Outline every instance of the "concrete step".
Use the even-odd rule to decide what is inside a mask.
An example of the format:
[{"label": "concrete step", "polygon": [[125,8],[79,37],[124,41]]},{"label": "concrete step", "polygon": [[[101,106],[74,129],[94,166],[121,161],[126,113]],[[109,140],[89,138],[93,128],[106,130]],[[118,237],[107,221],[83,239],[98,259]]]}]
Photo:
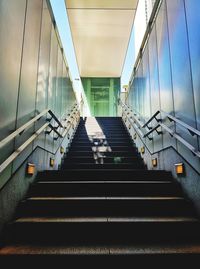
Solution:
[{"label": "concrete step", "polygon": [[74,169],[94,169],[98,170],[117,169],[140,169],[144,168],[144,164],[142,162],[136,161],[138,162],[126,163],[114,164],[106,163],[102,164],[88,163],[72,163],[64,162],[62,166],[62,169],[67,169],[65,170]]},{"label": "concrete step", "polygon": [[164,196],[154,197],[107,197],[79,197],[32,197],[20,203],[17,213],[18,216],[29,216],[27,217],[40,216],[68,217],[75,216],[105,216],[116,217],[151,216],[194,216],[194,211],[190,203],[186,202],[182,197],[168,197]]},{"label": "concrete step", "polygon": [[[103,163],[109,163],[107,164],[118,163],[131,163],[142,162],[142,160],[137,157],[131,156],[133,157],[121,157],[123,156],[109,157],[110,156],[106,157],[106,156],[102,158],[97,159],[103,161]],[[79,157],[78,156],[74,157],[69,157],[71,156],[67,157],[66,157],[64,161],[66,163],[95,163],[96,161],[94,157],[87,157],[83,156]]]},{"label": "concrete step", "polygon": [[41,172],[39,172],[37,176],[38,180],[47,180],[49,181],[54,180],[52,181],[58,180],[62,181],[73,180],[77,180],[79,181],[86,180],[86,181],[90,180],[94,181],[98,180],[105,181],[110,180],[114,181],[119,180],[127,180],[131,181],[144,180],[154,181],[167,180],[167,181],[172,180],[172,176],[170,172],[163,171],[159,170],[154,170],[132,169],[108,169],[104,170],[98,169],[72,169],[68,170],[57,170],[52,171],[52,170]]},{"label": "concrete step", "polygon": [[200,224],[197,219],[188,217],[157,217],[130,217],[126,218],[122,217],[60,217],[38,217],[20,218],[15,221],[9,231],[9,235],[11,242],[20,243],[36,244],[41,243],[51,244],[55,243],[59,244],[63,243],[80,244],[110,244],[119,244],[148,243],[158,243],[161,241],[167,243],[187,242],[189,240],[199,240],[200,236],[199,232]]},{"label": "concrete step", "polygon": [[179,186],[174,184],[169,181],[84,181],[42,181],[33,185],[30,190],[27,196],[42,197],[50,196],[53,197],[66,197],[81,196],[85,197],[94,195],[98,197],[101,196],[105,197],[106,196],[118,197],[143,196],[177,196],[181,195],[181,191]]}]

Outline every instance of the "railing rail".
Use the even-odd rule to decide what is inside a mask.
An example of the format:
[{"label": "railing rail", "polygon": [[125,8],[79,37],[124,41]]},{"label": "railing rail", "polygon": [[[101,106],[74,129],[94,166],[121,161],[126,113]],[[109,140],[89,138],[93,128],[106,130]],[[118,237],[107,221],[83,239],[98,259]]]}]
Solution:
[{"label": "railing rail", "polygon": [[[200,137],[200,131],[196,130],[196,129],[180,120],[173,116],[163,111],[156,111],[153,116],[149,119],[142,125],[135,112],[133,114],[131,108],[125,104],[120,100],[119,102],[122,108],[122,113],[125,114],[129,121],[129,122],[142,139],[143,139],[147,137],[149,140],[153,140],[153,137],[149,137],[155,130],[158,135],[160,135],[164,132],[157,130],[160,128],[164,130],[171,136],[181,143],[186,147],[196,156],[200,158],[200,151],[192,145],[182,137],[175,131],[170,129],[168,126],[163,123],[163,121],[167,118],[171,121],[175,122],[175,123],[180,125],[190,132],[189,133],[193,136],[195,135],[199,137]],[[149,127],[148,124],[149,124],[155,119],[157,123],[154,127]],[[156,118],[160,113],[160,119]],[[146,132],[146,126],[150,130]],[[145,144],[144,140],[143,143]],[[164,117],[161,116],[164,115]]]},{"label": "railing rail", "polygon": [[192,136],[196,135],[200,137],[200,131],[187,124],[173,116],[163,111],[161,111],[161,114],[164,114],[169,120],[177,123],[189,131],[189,132]]},{"label": "railing rail", "polygon": [[[44,116],[48,114],[48,112],[51,116],[51,120],[47,118],[45,123],[30,137],[18,148],[0,165],[0,173],[4,171],[8,165],[12,163],[39,135],[49,127],[51,130],[45,132],[50,135],[51,131],[53,131],[59,136],[55,139],[57,140],[60,136],[60,138],[64,138],[68,133],[73,125],[74,121],[74,119],[77,119],[77,113],[80,117],[78,106],[79,105],[75,104],[72,109],[70,114],[67,114],[70,116],[64,120],[68,123],[65,125],[62,124],[51,110],[47,109],[42,112],[22,126],[0,142],[0,149],[5,146],[19,135],[22,135],[23,132],[27,130],[36,122]],[[51,123],[52,118],[53,119],[58,123],[57,127],[54,127]],[[62,133],[58,131],[58,127],[61,127],[64,131]],[[73,120],[68,120],[71,119]]]}]

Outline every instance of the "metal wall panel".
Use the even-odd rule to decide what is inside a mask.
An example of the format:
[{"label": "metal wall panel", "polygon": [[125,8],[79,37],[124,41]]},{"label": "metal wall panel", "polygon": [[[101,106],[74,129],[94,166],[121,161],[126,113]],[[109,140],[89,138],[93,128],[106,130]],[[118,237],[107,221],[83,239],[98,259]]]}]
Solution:
[{"label": "metal wall panel", "polygon": [[[158,72],[158,63],[157,46],[156,27],[154,24],[148,43],[149,45],[149,66],[150,78],[151,98],[151,111],[152,115],[156,113],[154,112],[160,111],[160,88]],[[154,151],[156,151],[162,148],[162,136],[158,135],[156,134],[158,133],[153,133],[153,137]],[[153,123],[155,126],[157,124],[155,120],[154,119]],[[157,118],[159,117],[158,115]]]},{"label": "metal wall panel", "polygon": [[[47,108],[48,93],[49,77],[49,69],[50,55],[51,33],[52,22],[46,2],[44,0],[43,5],[42,20],[40,44],[39,64],[38,71],[37,93],[36,96],[36,113],[40,113],[41,112],[45,109]],[[42,133],[34,143],[34,147],[38,146],[38,145],[44,148],[45,144],[45,133]],[[44,124],[44,120],[40,120],[35,126],[36,130],[43,124]],[[43,160],[44,160],[44,156],[40,156]]]},{"label": "metal wall panel", "polygon": [[[149,61],[149,49],[148,44],[147,44],[144,52],[142,61],[143,65],[143,77],[144,95],[144,112],[143,119],[146,121],[150,118],[152,114],[151,109],[151,97],[150,80]],[[146,142],[148,147],[152,152],[153,148],[153,142],[146,138]],[[148,125],[151,126],[151,125],[152,124]]]},{"label": "metal wall panel", "polygon": [[[56,104],[57,84],[57,57],[61,44],[55,32],[53,18],[49,11],[46,0],[0,0],[0,141],[41,111],[48,107],[55,113],[59,102],[61,105],[61,112],[67,109],[66,105],[71,107],[75,100],[75,97],[71,82],[69,79],[62,55],[60,59],[61,65],[61,91]],[[36,167],[36,171],[45,169],[57,169],[62,157],[59,150],[55,156],[36,146],[38,145],[44,147],[45,144],[47,150],[53,150],[53,137],[44,134],[36,141],[34,151],[31,145],[10,165],[0,174],[0,233],[4,224],[11,220],[18,202],[25,196],[30,185],[35,180],[35,175],[31,177],[26,175],[26,168],[27,162],[33,162]],[[15,142],[15,148],[22,144],[45,120],[44,119],[18,137]],[[6,145],[0,152],[0,164],[14,151],[14,140],[10,145]],[[56,160],[56,165],[52,168],[49,165],[49,158],[52,157]],[[67,147],[68,141],[66,137],[62,142],[63,147]],[[69,100],[66,100],[66,96],[69,96]],[[63,94],[67,91],[66,95]]]},{"label": "metal wall panel", "polygon": [[[14,0],[1,0],[0,3],[0,140],[4,138],[8,135],[15,129],[16,123],[16,116],[17,106],[18,92],[19,82],[20,68],[22,49],[23,39],[24,25],[26,6],[26,0],[12,1]],[[0,163],[10,154],[13,149],[13,143],[10,143],[4,148],[0,151]]]},{"label": "metal wall panel", "polygon": [[[184,122],[196,128],[196,122],[194,105],[193,84],[192,86],[191,68],[188,39],[185,12],[184,4],[184,0],[177,0],[171,1],[167,0],[167,8],[169,31],[169,35],[171,58],[172,76],[173,86],[174,100],[174,104],[175,116]],[[186,159],[190,159],[194,166],[198,166],[198,160],[194,157],[192,153],[185,148],[182,144],[178,143],[178,150]],[[177,125],[177,132],[190,143],[197,148],[197,141],[196,137],[192,137],[188,131],[181,127]]]},{"label": "metal wall panel", "polygon": [[51,42],[50,59],[49,74],[49,78],[48,97],[48,108],[49,108],[53,111],[55,111],[55,107],[56,103],[55,102],[56,88],[56,84],[57,66],[58,50],[58,46],[57,37],[54,29],[52,26],[51,38]]},{"label": "metal wall panel", "polygon": [[200,130],[200,14],[200,9],[199,0],[185,0],[186,15],[188,32],[189,46],[191,63],[192,77],[193,84],[194,98],[195,105],[196,119],[196,125],[199,130]]},{"label": "metal wall panel", "polygon": [[[55,114],[58,119],[62,118],[61,117],[61,106],[62,88],[62,82],[63,64],[62,53],[59,46],[58,47],[58,52],[57,69],[56,81],[56,85],[55,104]],[[59,145],[60,141],[60,138],[59,138],[55,141],[54,146],[54,151],[56,150]],[[57,138],[57,134],[54,133],[54,137]],[[56,124],[57,126],[57,123]]]},{"label": "metal wall panel", "polygon": [[170,47],[171,57],[172,75],[174,95],[174,101],[175,115],[189,124],[195,127],[194,106],[193,93],[190,64],[188,44],[186,24],[185,17],[184,4],[183,0],[176,0],[172,1],[167,1],[168,17],[169,31]]},{"label": "metal wall panel", "polygon": [[[140,64],[136,71],[130,90],[129,97],[129,104],[133,104],[133,108],[140,111],[143,117],[146,121],[154,112],[160,108],[164,111],[176,116],[179,119],[195,128],[200,127],[200,60],[200,8],[197,0],[163,0],[157,14],[154,22],[142,56],[140,60]],[[196,170],[200,171],[200,160],[191,153],[191,151],[164,132],[163,135],[163,147],[173,146],[185,159],[189,161]],[[175,125],[167,119],[163,122],[196,148],[198,148],[198,141],[196,136],[192,136],[188,131],[177,124]],[[141,77],[143,78],[144,100],[144,111],[142,108],[142,98],[139,97],[143,91],[138,82]],[[162,143],[155,142],[156,134],[154,137],[154,151],[162,150]],[[140,67],[142,61],[143,67],[143,76],[140,75]]]},{"label": "metal wall panel", "polygon": [[[171,72],[170,50],[169,45],[169,40],[167,20],[166,7],[166,3],[167,2],[163,1],[160,8],[156,21],[157,46],[158,60],[158,70],[159,74],[160,92],[160,96],[161,110],[162,110],[170,114],[174,115],[174,111],[173,90]],[[167,132],[163,130],[163,146],[166,147],[173,145],[175,148],[176,142]],[[173,129],[174,123],[170,123],[167,119],[164,123],[168,126]]]},{"label": "metal wall panel", "polygon": [[[27,4],[27,8],[25,26],[23,48],[23,52],[22,57],[21,68],[19,92],[17,116],[17,129],[35,116],[35,101],[36,95],[37,77],[39,46],[40,31],[41,25],[42,4],[42,0],[33,0],[35,1],[28,0]],[[34,130],[34,128],[30,128],[15,140],[15,148],[17,148],[30,137]],[[28,149],[21,154],[18,159],[14,162],[14,166],[13,170],[16,170],[23,160],[25,160],[32,150],[32,145],[30,145]]]},{"label": "metal wall panel", "polygon": [[[57,37],[55,32],[54,27],[52,27],[51,36],[51,47],[50,54],[49,73],[49,78],[48,97],[48,103],[47,107],[53,111],[55,111],[56,103],[56,84],[57,66],[58,48],[58,44]],[[55,133],[51,132],[50,135],[46,136],[46,139],[45,148],[52,152],[54,151],[54,142],[53,138],[54,134]],[[56,122],[52,121],[52,125],[56,126]]]},{"label": "metal wall panel", "polygon": [[143,81],[142,77],[143,79],[143,67],[142,62],[141,62],[138,68],[138,72],[137,89],[137,97],[138,109],[138,113],[139,111],[140,115],[143,115],[144,113],[145,104],[144,101],[144,94]]}]

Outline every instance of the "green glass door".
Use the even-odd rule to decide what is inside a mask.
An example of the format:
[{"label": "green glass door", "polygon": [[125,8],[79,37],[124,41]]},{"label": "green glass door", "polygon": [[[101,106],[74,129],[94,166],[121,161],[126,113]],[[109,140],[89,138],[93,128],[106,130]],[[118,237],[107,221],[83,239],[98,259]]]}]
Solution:
[{"label": "green glass door", "polygon": [[107,116],[109,113],[109,87],[106,87],[102,86],[102,87],[97,86],[92,86],[91,89],[91,99],[93,110],[93,114],[97,116]]},{"label": "green glass door", "polygon": [[81,78],[86,96],[89,108],[92,116],[117,116],[117,102],[118,96],[120,89],[120,78]]}]

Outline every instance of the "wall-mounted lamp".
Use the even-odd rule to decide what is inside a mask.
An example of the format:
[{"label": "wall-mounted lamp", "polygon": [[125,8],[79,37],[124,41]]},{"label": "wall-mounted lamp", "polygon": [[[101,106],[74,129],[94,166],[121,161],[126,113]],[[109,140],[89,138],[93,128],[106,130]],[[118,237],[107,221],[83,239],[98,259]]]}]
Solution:
[{"label": "wall-mounted lamp", "polygon": [[61,145],[60,149],[60,153],[63,154],[64,153],[64,149]]},{"label": "wall-mounted lamp", "polygon": [[145,147],[144,146],[140,148],[142,149],[140,150],[143,155],[145,152]]},{"label": "wall-mounted lamp", "polygon": [[184,164],[182,163],[178,163],[176,164],[175,165],[175,170],[177,175],[183,175],[185,171],[184,166]]},{"label": "wall-mounted lamp", "polygon": [[35,164],[31,163],[28,163],[27,166],[27,171],[26,169],[27,175],[31,175],[30,176],[34,174],[35,172]]},{"label": "wall-mounted lamp", "polygon": [[129,124],[128,128],[130,131],[131,128],[131,124]]},{"label": "wall-mounted lamp", "polygon": [[137,137],[137,133],[135,133],[134,136],[134,141]]},{"label": "wall-mounted lamp", "polygon": [[157,167],[158,163],[157,158],[153,158],[152,161],[152,165],[153,167]]},{"label": "wall-mounted lamp", "polygon": [[52,158],[50,158],[50,164],[49,162],[50,167],[53,167],[55,163],[55,160]]}]

